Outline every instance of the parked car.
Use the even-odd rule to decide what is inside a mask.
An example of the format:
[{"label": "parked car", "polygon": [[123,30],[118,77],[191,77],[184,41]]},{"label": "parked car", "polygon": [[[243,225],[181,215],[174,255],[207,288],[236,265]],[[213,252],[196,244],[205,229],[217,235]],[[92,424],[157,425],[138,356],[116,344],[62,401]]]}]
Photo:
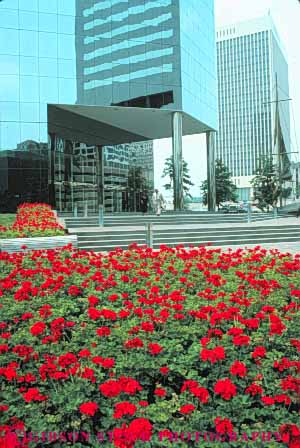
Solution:
[{"label": "parked car", "polygon": [[240,205],[236,204],[229,204],[231,205],[226,205],[222,206],[219,210],[219,212],[224,213],[233,213],[231,214],[240,213],[247,213],[247,209],[246,209]]}]

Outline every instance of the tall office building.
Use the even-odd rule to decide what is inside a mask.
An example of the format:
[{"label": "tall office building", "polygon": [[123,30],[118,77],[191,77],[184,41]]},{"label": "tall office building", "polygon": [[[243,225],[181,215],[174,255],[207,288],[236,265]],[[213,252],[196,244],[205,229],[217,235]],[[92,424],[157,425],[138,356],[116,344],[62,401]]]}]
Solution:
[{"label": "tall office building", "polygon": [[12,209],[25,200],[50,202],[56,209],[72,211],[76,203],[81,209],[86,201],[91,211],[96,211],[104,197],[107,210],[127,210],[138,207],[140,189],[146,187],[153,190],[153,139],[171,137],[176,132],[176,179],[180,178],[181,151],[180,142],[181,133],[190,134],[205,132],[210,136],[217,129],[218,117],[217,112],[214,8],[212,0],[1,0],[0,7],[0,206],[3,210]]},{"label": "tall office building", "polygon": [[219,132],[217,137],[216,156],[222,159],[231,172],[238,189],[240,200],[248,200],[251,195],[251,186],[250,182],[258,166],[259,159],[263,156],[273,156],[276,164],[276,155],[274,151],[274,137],[276,113],[276,77],[278,86],[279,116],[285,150],[285,154],[281,155],[285,162],[289,163],[290,149],[290,124],[289,101],[282,101],[289,98],[288,64],[285,52],[271,17],[264,17],[217,29],[217,58],[219,109]]}]

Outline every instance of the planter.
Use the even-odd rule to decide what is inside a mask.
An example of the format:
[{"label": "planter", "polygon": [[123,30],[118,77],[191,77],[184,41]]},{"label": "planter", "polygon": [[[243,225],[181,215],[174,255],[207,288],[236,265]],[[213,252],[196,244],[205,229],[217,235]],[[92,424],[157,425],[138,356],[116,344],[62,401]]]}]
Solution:
[{"label": "planter", "polygon": [[[11,253],[23,251],[36,250],[49,249],[53,249],[66,246],[66,245],[71,244],[75,247],[77,247],[77,235],[61,235],[63,236],[40,237],[16,238],[0,239],[0,251]],[[24,245],[26,247],[24,250]]]}]

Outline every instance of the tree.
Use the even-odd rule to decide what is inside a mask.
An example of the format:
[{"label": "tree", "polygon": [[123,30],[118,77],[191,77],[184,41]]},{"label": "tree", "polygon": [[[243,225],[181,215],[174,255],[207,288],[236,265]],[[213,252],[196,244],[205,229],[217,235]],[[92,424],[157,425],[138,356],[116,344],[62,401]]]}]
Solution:
[{"label": "tree", "polygon": [[275,207],[282,191],[279,178],[278,173],[273,162],[273,157],[262,157],[259,161],[259,167],[256,171],[256,175],[251,182],[254,192],[254,198],[257,202],[257,206],[262,210],[266,208],[268,212],[270,207],[270,206]]},{"label": "tree", "polygon": [[[236,202],[237,200],[236,185],[232,182],[231,178],[231,174],[229,170],[223,163],[221,159],[216,159],[215,164],[215,173],[216,195],[216,204],[218,208],[223,202],[230,201]],[[208,187],[207,180],[203,181],[201,186],[202,196],[202,201],[204,205],[207,205],[207,200]]]},{"label": "tree", "polygon": [[[168,157],[165,161],[164,169],[162,174],[162,178],[168,177],[169,178],[169,182],[163,186],[166,190],[170,190],[173,188],[174,180],[174,170],[173,159],[172,157]],[[187,198],[192,198],[192,195],[189,193],[190,187],[194,185],[190,178],[188,164],[183,158],[182,162],[183,178],[183,190],[184,200],[185,204]]]}]

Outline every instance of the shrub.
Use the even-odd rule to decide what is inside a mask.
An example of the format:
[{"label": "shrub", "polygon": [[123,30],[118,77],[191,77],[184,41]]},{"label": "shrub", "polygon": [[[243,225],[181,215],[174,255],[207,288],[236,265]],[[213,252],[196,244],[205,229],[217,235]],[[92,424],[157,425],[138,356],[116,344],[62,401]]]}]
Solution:
[{"label": "shrub", "polygon": [[[117,250],[106,255],[76,251],[71,249],[0,255],[0,303],[2,319],[0,328],[1,425],[12,447],[16,429],[39,434],[69,433],[82,432],[76,446],[99,446],[99,434],[110,434],[115,447],[160,447],[177,446],[174,433],[201,433],[200,440],[205,445],[202,434],[211,433],[220,441],[214,445],[220,447],[261,446],[262,441],[246,441],[252,434],[271,433],[274,445],[275,437],[291,448],[299,445],[300,377],[300,300],[300,257],[259,248],[224,252],[218,249],[196,248],[188,250],[163,247],[159,251],[133,247],[128,251]],[[64,441],[49,438],[26,442],[19,437],[20,446],[62,446]],[[200,446],[194,438],[182,446]],[[235,441],[231,433],[238,433]]]}]

